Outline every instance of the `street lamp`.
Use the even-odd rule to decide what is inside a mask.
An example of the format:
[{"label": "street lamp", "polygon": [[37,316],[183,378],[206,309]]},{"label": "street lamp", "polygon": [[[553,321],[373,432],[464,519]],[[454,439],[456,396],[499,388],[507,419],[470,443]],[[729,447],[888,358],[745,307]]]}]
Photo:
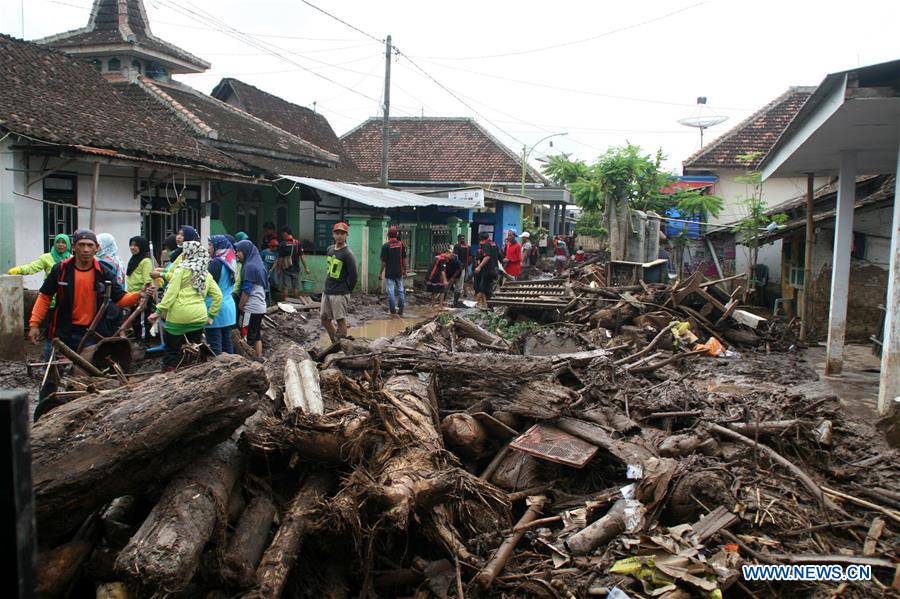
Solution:
[{"label": "street lamp", "polygon": [[559,136],[564,136],[568,134],[567,132],[563,132],[559,133],[555,133],[544,137],[534,144],[528,150],[527,146],[523,145],[522,156],[521,185],[521,195],[525,196],[525,182],[527,167],[527,160],[530,155],[536,148],[539,144],[548,139]]}]

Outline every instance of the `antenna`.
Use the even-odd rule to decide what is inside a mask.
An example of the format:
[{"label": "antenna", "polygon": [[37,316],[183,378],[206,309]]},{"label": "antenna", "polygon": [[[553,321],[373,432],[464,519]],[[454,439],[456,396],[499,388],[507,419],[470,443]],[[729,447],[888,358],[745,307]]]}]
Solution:
[{"label": "antenna", "polygon": [[703,147],[703,133],[705,129],[720,124],[729,118],[726,116],[714,114],[707,106],[707,97],[701,96],[697,98],[697,110],[694,116],[679,119],[677,122],[682,125],[699,129],[700,135],[700,146]]}]

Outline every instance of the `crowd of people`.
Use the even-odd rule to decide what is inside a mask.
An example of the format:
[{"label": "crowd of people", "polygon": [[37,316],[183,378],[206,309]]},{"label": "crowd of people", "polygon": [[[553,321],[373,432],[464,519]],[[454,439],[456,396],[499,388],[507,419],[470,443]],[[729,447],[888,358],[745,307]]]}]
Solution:
[{"label": "crowd of people", "polygon": [[[123,261],[114,235],[79,228],[72,236],[57,234],[49,251],[28,264],[11,268],[8,273],[26,275],[43,272],[45,277],[29,320],[29,338],[37,344],[45,321],[45,352],[49,357],[51,340],[57,337],[74,350],[118,332],[129,308],[140,308],[140,314],[132,319],[132,337],[150,353],[162,353],[163,370],[174,370],[190,358],[184,346],[205,341],[214,354],[235,353],[234,331],[250,346],[259,359],[263,356],[262,324],[268,304],[301,294],[301,273],[310,274],[302,243],[294,237],[289,226],[277,231],[274,224],[266,222],[261,247],[255,246],[246,233],[211,235],[204,244],[195,228],[185,224],[165,239],[158,259],[147,239],[138,235],[129,239],[130,258]],[[496,286],[504,281],[531,277],[542,253],[527,231],[519,235],[515,229],[508,229],[502,249],[487,230],[480,233],[477,246],[470,245],[463,234],[458,236],[457,243],[435,256],[424,279],[432,309],[442,309],[450,296],[454,307],[461,307],[471,285],[477,306],[486,309]],[[351,293],[359,279],[355,257],[347,244],[349,225],[340,221],[332,227],[333,244],[326,251],[326,269],[320,305],[321,324],[333,342],[346,336]],[[390,315],[403,317],[406,304],[407,249],[400,239],[399,229],[393,225],[381,250],[381,277],[385,282]],[[554,238],[549,245],[557,270],[565,269],[572,252],[565,238]],[[583,259],[581,248],[573,257]]]},{"label": "crowd of people", "polygon": [[[278,235],[273,224],[267,222],[262,253],[242,231],[234,235],[211,235],[204,244],[195,228],[185,224],[165,239],[158,260],[147,239],[138,235],[129,239],[130,258],[124,262],[113,235],[84,229],[56,236],[49,251],[30,263],[9,269],[8,275],[28,275],[44,272],[44,279],[29,319],[29,339],[36,344],[45,337],[45,359],[49,359],[52,339],[56,338],[75,351],[120,332],[128,308],[141,310],[132,320],[133,341],[145,346],[148,353],[162,353],[163,370],[175,370],[197,353],[184,351],[187,345],[205,342],[214,354],[234,353],[233,331],[237,331],[260,359],[263,355],[262,322],[270,301],[300,294],[300,269],[309,273],[302,246],[287,226]],[[346,243],[348,224],[338,222],[333,229],[335,244],[328,248],[326,273],[321,306],[323,325],[334,340],[347,335],[348,296],[358,280],[355,259]]]}]

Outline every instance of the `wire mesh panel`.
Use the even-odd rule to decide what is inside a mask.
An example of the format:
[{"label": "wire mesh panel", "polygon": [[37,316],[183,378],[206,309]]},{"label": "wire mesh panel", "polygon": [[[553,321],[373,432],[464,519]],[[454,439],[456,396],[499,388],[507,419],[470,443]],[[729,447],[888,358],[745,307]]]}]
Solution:
[{"label": "wire mesh panel", "polygon": [[44,203],[43,207],[44,213],[43,217],[44,233],[44,251],[49,251],[54,239],[58,234],[63,233],[71,235],[78,226],[77,211],[77,189],[75,176],[52,176],[44,179],[43,196],[45,200],[56,202],[57,204]]},{"label": "wire mesh panel", "polygon": [[431,245],[432,255],[434,255],[452,248],[453,244],[450,227],[443,225],[432,225],[432,241]]}]

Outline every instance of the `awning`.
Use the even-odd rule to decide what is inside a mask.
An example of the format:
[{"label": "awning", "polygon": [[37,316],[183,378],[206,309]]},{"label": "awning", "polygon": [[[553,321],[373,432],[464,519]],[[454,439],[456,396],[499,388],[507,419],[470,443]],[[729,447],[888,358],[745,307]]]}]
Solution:
[{"label": "awning", "polygon": [[354,184],[337,182],[311,178],[280,175],[283,179],[292,181],[372,207],[384,209],[433,206],[441,206],[459,209],[470,209],[480,207],[477,198],[469,198],[463,197],[451,199],[442,197],[428,197],[408,192],[391,189],[370,187]]}]

